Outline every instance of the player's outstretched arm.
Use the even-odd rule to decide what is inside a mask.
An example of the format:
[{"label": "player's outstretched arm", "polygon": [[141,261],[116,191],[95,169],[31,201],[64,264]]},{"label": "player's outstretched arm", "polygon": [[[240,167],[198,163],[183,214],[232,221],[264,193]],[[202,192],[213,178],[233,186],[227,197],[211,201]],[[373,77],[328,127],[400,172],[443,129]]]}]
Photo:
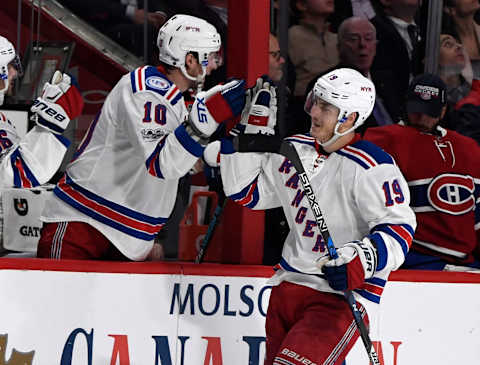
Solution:
[{"label": "player's outstretched arm", "polygon": [[220,124],[240,115],[245,105],[245,92],[244,88],[245,82],[242,80],[233,80],[223,85],[218,85],[204,92],[200,92],[196,97],[186,123],[185,126],[188,134],[197,141],[204,145],[208,144],[208,138],[216,131]]}]

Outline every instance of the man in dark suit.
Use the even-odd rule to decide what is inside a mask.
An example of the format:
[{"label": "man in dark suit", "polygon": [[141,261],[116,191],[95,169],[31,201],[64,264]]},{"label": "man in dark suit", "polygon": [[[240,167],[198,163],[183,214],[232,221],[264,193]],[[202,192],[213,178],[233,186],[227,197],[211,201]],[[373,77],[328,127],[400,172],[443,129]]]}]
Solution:
[{"label": "man in dark suit", "polygon": [[422,0],[375,0],[377,14],[371,21],[376,28],[378,41],[376,56],[372,65],[372,73],[375,77],[374,81],[378,92],[384,96],[384,102],[395,122],[401,120],[404,114],[403,103],[410,80],[423,70],[420,52],[420,32],[414,18],[421,4]]}]

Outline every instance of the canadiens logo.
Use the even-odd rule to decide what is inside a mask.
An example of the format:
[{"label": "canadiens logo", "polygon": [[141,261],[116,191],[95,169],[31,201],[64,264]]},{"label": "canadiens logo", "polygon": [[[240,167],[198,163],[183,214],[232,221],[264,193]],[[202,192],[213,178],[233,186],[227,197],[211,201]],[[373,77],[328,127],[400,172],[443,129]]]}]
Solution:
[{"label": "canadiens logo", "polygon": [[156,76],[151,76],[146,79],[146,84],[152,88],[159,90],[167,90],[170,86],[170,84],[164,79],[160,77]]},{"label": "canadiens logo", "polygon": [[462,215],[474,209],[475,205],[474,191],[475,187],[473,178],[467,175],[451,174],[442,174],[433,179],[429,185],[427,193],[429,202],[436,210],[453,215]]},{"label": "canadiens logo", "polygon": [[28,203],[26,199],[22,198],[18,199],[19,198],[14,198],[14,206],[15,210],[20,216],[24,216],[27,215],[28,211]]}]

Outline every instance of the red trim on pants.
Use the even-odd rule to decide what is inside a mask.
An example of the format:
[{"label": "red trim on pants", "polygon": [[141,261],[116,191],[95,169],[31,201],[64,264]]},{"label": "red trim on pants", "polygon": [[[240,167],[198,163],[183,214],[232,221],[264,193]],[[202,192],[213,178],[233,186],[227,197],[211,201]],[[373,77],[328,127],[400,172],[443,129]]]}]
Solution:
[{"label": "red trim on pants", "polygon": [[37,257],[42,258],[65,259],[85,259],[90,260],[95,259],[119,261],[130,261],[127,257],[122,254],[103,234],[89,224],[81,222],[58,222],[54,223],[44,223],[41,232],[41,236],[38,244]]},{"label": "red trim on pants", "polygon": [[[359,336],[351,311],[344,297],[340,295],[318,291],[308,287],[287,282],[282,282],[281,284],[272,288],[266,322],[266,356],[265,365],[280,364],[301,365],[305,364],[328,365],[341,364]],[[368,317],[365,310],[361,304],[357,303],[358,307],[368,327]]]}]

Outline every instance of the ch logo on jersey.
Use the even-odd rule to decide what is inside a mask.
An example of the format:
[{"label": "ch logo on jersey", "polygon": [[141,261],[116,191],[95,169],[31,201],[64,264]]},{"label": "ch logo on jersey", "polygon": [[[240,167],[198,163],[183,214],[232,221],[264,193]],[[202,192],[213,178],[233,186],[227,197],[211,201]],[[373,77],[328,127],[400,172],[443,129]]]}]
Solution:
[{"label": "ch logo on jersey", "polygon": [[22,198],[18,199],[19,198],[14,198],[14,206],[15,210],[20,216],[24,216],[27,215],[28,211],[28,204],[26,199]]},{"label": "ch logo on jersey", "polygon": [[454,215],[462,215],[474,209],[475,205],[474,191],[475,187],[473,178],[467,175],[451,174],[441,174],[432,180],[428,188],[427,195],[430,204],[437,210]]}]

